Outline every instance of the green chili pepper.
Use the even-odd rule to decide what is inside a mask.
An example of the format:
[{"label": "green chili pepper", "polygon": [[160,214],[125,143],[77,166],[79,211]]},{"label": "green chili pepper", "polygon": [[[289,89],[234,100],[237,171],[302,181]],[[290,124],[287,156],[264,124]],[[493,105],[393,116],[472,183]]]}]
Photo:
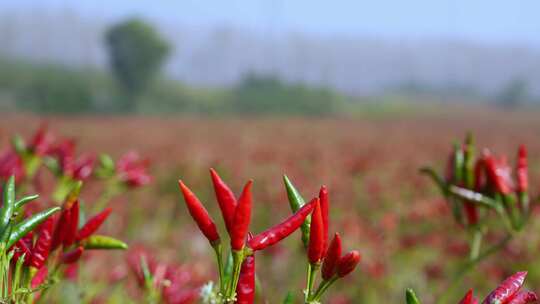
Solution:
[{"label": "green chili pepper", "polygon": [[56,212],[60,211],[61,207],[53,207],[46,210],[36,214],[29,218],[15,225],[12,230],[7,243],[7,248],[9,248],[28,233],[34,229],[44,221]]},{"label": "green chili pepper", "polygon": [[464,156],[464,152],[459,142],[455,142],[457,143],[454,143],[454,183],[459,185],[463,181],[464,163],[465,158]]},{"label": "green chili pepper", "polygon": [[127,244],[121,241],[111,237],[100,235],[94,235],[87,238],[83,243],[84,249],[109,249],[111,250],[120,249],[124,250],[128,248]]},{"label": "green chili pepper", "polygon": [[420,302],[415,293],[412,289],[407,289],[406,292],[406,300],[407,304],[420,304]]},{"label": "green chili pepper", "polygon": [[[283,178],[286,189],[289,202],[292,212],[297,212],[305,203],[305,201],[299,192],[294,186],[287,176],[285,174]],[[301,224],[302,237],[302,241],[305,248],[308,248],[309,243],[309,239],[311,220],[311,216],[307,216],[302,225]]]},{"label": "green chili pepper", "polygon": [[283,304],[293,304],[294,302],[294,297],[293,293],[289,291],[286,296],[284,300],[283,299]]},{"label": "green chili pepper", "polygon": [[15,177],[11,176],[5,185],[4,189],[3,202],[3,206],[0,210],[0,232],[2,235],[7,228],[9,224],[15,208]]},{"label": "green chili pepper", "polygon": [[22,198],[15,202],[15,210],[17,210],[19,209],[26,204],[39,198],[39,195],[36,194],[36,195],[27,196]]}]

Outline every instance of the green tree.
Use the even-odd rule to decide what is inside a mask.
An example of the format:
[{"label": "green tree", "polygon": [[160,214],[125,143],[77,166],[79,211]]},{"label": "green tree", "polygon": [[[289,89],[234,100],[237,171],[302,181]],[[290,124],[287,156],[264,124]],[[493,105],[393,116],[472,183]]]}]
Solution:
[{"label": "green tree", "polygon": [[169,54],[170,50],[170,45],[159,34],[152,26],[139,19],[133,18],[115,25],[110,28],[106,34],[106,39],[110,60],[111,69],[124,90],[125,96],[124,100],[119,102],[119,110],[129,111],[135,108],[137,99],[147,89],[150,82],[158,72]]}]

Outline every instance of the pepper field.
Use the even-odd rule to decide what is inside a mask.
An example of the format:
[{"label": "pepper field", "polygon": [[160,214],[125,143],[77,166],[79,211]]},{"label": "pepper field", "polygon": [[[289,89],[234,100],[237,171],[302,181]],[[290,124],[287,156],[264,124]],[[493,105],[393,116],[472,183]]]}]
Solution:
[{"label": "pepper field", "polygon": [[[180,177],[200,198],[213,216],[223,236],[225,231],[214,195],[208,169],[214,167],[237,194],[244,182],[253,178],[253,210],[251,231],[257,233],[279,222],[290,213],[282,176],[286,173],[307,200],[316,196],[320,185],[327,185],[330,193],[330,234],[340,231],[345,250],[358,249],[362,256],[359,268],[344,280],[337,282],[326,296],[327,303],[404,303],[404,289],[411,287],[428,304],[445,290],[468,250],[468,232],[453,221],[450,209],[430,179],[418,173],[421,166],[431,165],[441,173],[454,140],[462,140],[468,130],[473,132],[479,149],[488,147],[497,154],[507,154],[513,165],[519,143],[526,144],[529,150],[530,182],[533,209],[531,221],[502,251],[490,257],[458,283],[448,301],[455,304],[471,286],[478,294],[484,295],[506,277],[519,270],[528,270],[527,286],[534,291],[540,284],[540,261],[537,256],[540,246],[540,223],[537,199],[540,188],[540,121],[536,115],[523,112],[506,112],[482,108],[474,110],[371,118],[222,118],[218,119],[185,117],[42,117],[27,115],[0,115],[0,150],[8,146],[10,136],[16,132],[28,138],[43,120],[56,135],[76,138],[78,151],[110,154],[117,157],[126,151],[135,150],[150,158],[153,181],[150,185],[113,200],[110,205],[114,211],[102,231],[129,243],[129,252],[98,252],[84,263],[77,278],[52,290],[66,303],[74,303],[74,297],[82,294],[82,303],[141,303],[141,296],[126,260],[131,250],[146,248],[156,259],[184,267],[188,279],[186,284],[195,286],[216,279],[213,253],[188,213],[177,186]],[[288,291],[298,292],[305,284],[305,258],[298,231],[293,236],[257,255],[257,278],[263,288],[258,290],[256,303],[279,303]],[[96,190],[89,187],[82,190],[87,204],[91,205]],[[486,236],[487,240],[496,240],[501,236],[495,232]]]}]

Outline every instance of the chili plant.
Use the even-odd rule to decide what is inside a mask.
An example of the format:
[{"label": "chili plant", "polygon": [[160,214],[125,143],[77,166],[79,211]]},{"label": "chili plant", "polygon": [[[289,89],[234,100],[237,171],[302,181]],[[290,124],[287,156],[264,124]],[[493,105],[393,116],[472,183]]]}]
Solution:
[{"label": "chili plant", "polygon": [[[460,282],[462,277],[484,259],[503,248],[512,238],[524,228],[530,215],[528,185],[527,151],[525,146],[520,146],[517,155],[516,173],[514,175],[505,155],[499,158],[486,149],[478,156],[477,155],[472,135],[468,134],[463,144],[455,143],[448,159],[446,170],[443,178],[430,167],[422,168],[421,172],[427,174],[437,185],[447,201],[456,222],[465,229],[469,236],[469,255],[468,259],[457,273],[447,291],[439,298],[439,303],[443,303],[456,285]],[[482,250],[484,235],[490,230],[503,230],[506,234],[499,241]],[[491,220],[493,216],[497,216],[498,220]]]},{"label": "chili plant", "polygon": [[[230,247],[229,262],[225,264],[223,260],[224,246],[214,221],[198,198],[183,182],[179,180],[179,185],[189,212],[203,234],[208,240],[215,253],[218,268],[219,282],[216,286],[211,282],[202,289],[202,298],[205,303],[254,303],[255,294],[256,252],[263,250],[281,241],[302,226],[302,238],[305,245],[308,261],[308,274],[304,299],[304,303],[319,303],[321,297],[328,288],[338,279],[345,276],[354,270],[360,259],[359,252],[353,251],[341,256],[341,241],[339,234],[335,235],[331,245],[327,251],[328,221],[328,194],[326,188],[322,187],[319,196],[306,203],[286,177],[286,185],[289,198],[294,197],[290,201],[294,213],[282,222],[256,235],[249,233],[252,203],[251,189],[253,181],[248,181],[238,199],[233,192],[219,176],[215,170],[210,169],[211,176],[216,196],[230,241]],[[313,287],[316,275],[322,263],[322,276],[323,280],[316,291]],[[307,219],[311,216],[311,224]],[[286,302],[290,299],[288,295]]]}]

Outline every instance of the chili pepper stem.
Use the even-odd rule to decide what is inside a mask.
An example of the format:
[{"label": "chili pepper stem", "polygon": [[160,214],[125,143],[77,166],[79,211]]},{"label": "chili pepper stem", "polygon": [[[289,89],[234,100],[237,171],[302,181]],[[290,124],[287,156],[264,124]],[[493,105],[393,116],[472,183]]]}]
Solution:
[{"label": "chili pepper stem", "polygon": [[481,228],[475,228],[474,230],[472,239],[470,247],[470,260],[472,261],[476,259],[479,256],[481,248],[481,245],[483,237],[483,232],[479,229]]},{"label": "chili pepper stem", "polygon": [[305,301],[308,302],[311,298],[316,275],[320,266],[320,264],[316,263],[309,263],[307,269],[307,280],[305,294]]},{"label": "chili pepper stem", "polygon": [[232,254],[233,256],[233,271],[231,280],[230,280],[225,300],[226,303],[234,303],[235,301],[236,288],[238,283],[242,263],[244,259],[245,255],[243,250],[233,250]]},{"label": "chili pepper stem", "polygon": [[322,282],[321,283],[314,294],[311,300],[316,302],[320,301],[320,299],[322,296],[331,285],[340,277],[337,276],[335,276],[328,280],[325,280]]},{"label": "chili pepper stem", "polygon": [[215,253],[218,266],[219,280],[220,292],[220,296],[223,296],[225,292],[225,288],[224,283],[225,282],[224,277],[224,268],[222,254],[222,245],[223,244],[219,243],[217,244],[212,246],[212,249],[213,247]]},{"label": "chili pepper stem", "polygon": [[112,198],[121,192],[121,187],[119,186],[119,182],[114,178],[113,178],[107,182],[104,190],[94,204],[93,209],[94,213],[98,212],[104,209]]}]

